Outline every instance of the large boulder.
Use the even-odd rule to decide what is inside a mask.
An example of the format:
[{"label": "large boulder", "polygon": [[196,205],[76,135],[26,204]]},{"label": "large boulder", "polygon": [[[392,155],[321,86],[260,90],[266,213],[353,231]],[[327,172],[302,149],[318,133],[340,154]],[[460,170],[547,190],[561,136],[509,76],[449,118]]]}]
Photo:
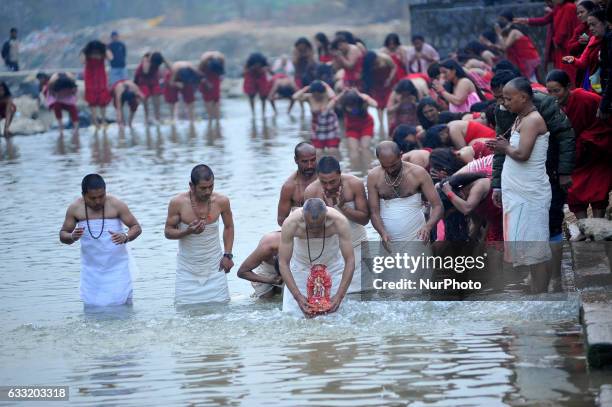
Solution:
[{"label": "large boulder", "polygon": [[604,218],[587,218],[578,220],[578,226],[582,234],[588,238],[594,241],[612,241],[612,221]]},{"label": "large boulder", "polygon": [[37,118],[39,113],[39,104],[38,100],[28,95],[25,95],[14,98],[13,101],[17,109],[16,118]]},{"label": "large boulder", "polygon": [[43,122],[44,121],[21,116],[23,117],[15,117],[12,122],[10,128],[9,127],[10,132],[16,135],[29,135],[46,132],[47,128]]}]

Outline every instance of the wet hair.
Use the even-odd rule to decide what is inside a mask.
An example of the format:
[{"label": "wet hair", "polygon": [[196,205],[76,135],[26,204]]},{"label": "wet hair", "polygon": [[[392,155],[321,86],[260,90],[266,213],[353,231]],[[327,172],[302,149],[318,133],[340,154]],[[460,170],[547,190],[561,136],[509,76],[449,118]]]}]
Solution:
[{"label": "wet hair", "polygon": [[354,90],[348,90],[342,97],[340,101],[341,106],[345,109],[348,107],[356,108],[358,110],[352,114],[354,115],[359,116],[367,116],[367,109],[368,108],[364,107],[364,102],[361,96]]},{"label": "wet hair", "polygon": [[482,36],[489,41],[494,44],[498,42],[498,38],[497,34],[493,31],[492,30],[488,30],[480,34]]},{"label": "wet hair", "polygon": [[304,202],[303,209],[303,214],[308,214],[313,221],[316,221],[326,214],[327,208],[323,200],[319,198],[309,198]]},{"label": "wet hair", "polygon": [[398,46],[401,45],[401,42],[399,37],[397,33],[389,33],[385,38],[384,42],[384,46],[387,47],[392,43],[394,43],[398,45]]},{"label": "wet hair", "polygon": [[249,55],[249,56],[246,63],[246,68],[250,68],[256,65],[267,66],[268,66],[268,63],[266,57],[262,54],[258,52]]},{"label": "wet hair", "polygon": [[99,54],[103,56],[106,54],[106,49],[107,49],[106,45],[102,42],[98,40],[95,40],[88,42],[82,51],[85,56],[89,57],[93,54]]},{"label": "wet hair", "polygon": [[297,144],[294,149],[294,154],[295,158],[298,158],[300,151],[303,148],[301,147],[309,146],[313,150],[315,149],[311,142],[305,141],[304,141]]},{"label": "wet hair", "polygon": [[435,62],[432,62],[428,67],[427,72],[428,76],[432,79],[434,79],[440,76],[440,69],[439,71],[440,66],[439,63]]},{"label": "wet hair", "polygon": [[514,72],[517,76],[521,76],[520,70],[513,64],[509,61],[505,59],[500,61],[492,68],[492,70],[494,74],[502,70],[508,70]]},{"label": "wet hair", "polygon": [[425,136],[423,142],[423,146],[427,148],[431,148],[433,149],[447,146],[441,141],[440,133],[449,127],[445,124],[438,124],[431,127],[425,132]]},{"label": "wet hair", "polygon": [[320,44],[320,45],[317,50],[319,54],[321,51],[325,51],[325,53],[328,53],[330,44],[328,37],[323,33],[321,32],[317,32],[319,33],[315,34],[315,38]]},{"label": "wet hair", "polygon": [[437,148],[432,151],[430,155],[430,168],[437,169],[441,169],[446,171],[450,175],[455,173],[464,166],[464,163],[458,158],[453,149],[449,147],[443,148]]},{"label": "wet hair", "polygon": [[598,7],[595,3],[589,0],[585,0],[576,4],[576,6],[580,6],[582,7],[589,13],[597,9]]},{"label": "wet hair", "polygon": [[363,92],[368,93],[371,91],[374,86],[375,79],[376,59],[378,58],[376,52],[371,51],[367,51],[363,59],[361,79],[362,79]]},{"label": "wet hair", "polygon": [[327,174],[334,173],[334,172],[340,174],[341,170],[339,161],[335,158],[331,156],[322,156],[317,165],[317,173]]},{"label": "wet hair", "polygon": [[102,189],[106,189],[106,185],[104,180],[101,175],[93,173],[85,176],[81,182],[81,186],[82,194],[84,195],[91,190]]},{"label": "wet hair", "polygon": [[326,89],[322,81],[320,80],[314,80],[309,86],[309,92],[312,93],[325,93]]},{"label": "wet hair", "polygon": [[201,78],[200,74],[195,70],[189,67],[183,67],[178,70],[176,76],[179,81],[186,84],[197,84],[200,82]]},{"label": "wet hair", "polygon": [[36,79],[39,80],[49,80],[50,78],[50,77],[47,73],[43,72],[38,72],[36,75]]},{"label": "wet hair", "polygon": [[408,142],[404,139],[410,135],[417,135],[417,130],[415,126],[405,124],[401,124],[395,128],[392,137],[393,141],[397,144],[402,153],[406,153],[417,148],[418,146],[416,142]]},{"label": "wet hair", "polygon": [[607,15],[605,10],[600,9],[596,9],[588,14],[588,17],[593,17],[600,21],[605,25],[608,20],[607,19],[608,16]]},{"label": "wet hair", "polygon": [[411,41],[413,42],[417,40],[421,40],[421,41],[425,42],[425,40],[424,36],[419,34],[416,34],[412,36]]},{"label": "wet hair", "polygon": [[203,180],[207,181],[214,180],[214,174],[209,166],[203,164],[199,164],[194,167],[191,172],[190,179],[192,185],[197,186],[199,182]]},{"label": "wet hair", "polygon": [[333,87],[334,81],[334,72],[332,66],[325,64],[316,64],[314,72],[315,72],[314,76],[315,80],[319,80],[325,82],[329,85]]},{"label": "wet hair", "polygon": [[11,93],[9,88],[5,81],[0,81],[0,86],[3,90],[3,94],[2,98],[11,97]]},{"label": "wet hair", "polygon": [[308,39],[304,37],[299,37],[294,44],[294,47],[298,47],[300,45],[304,45],[308,48],[312,50],[313,48],[311,43]]},{"label": "wet hair", "polygon": [[473,173],[465,173],[455,174],[441,181],[440,184],[448,182],[452,189],[456,192],[462,189],[468,185],[478,180],[483,178],[487,178],[487,174],[482,172],[475,172]]},{"label": "wet hair", "polygon": [[470,107],[470,113],[479,112],[484,112],[490,105],[496,103],[493,101],[485,101],[481,102],[478,102],[474,104]]},{"label": "wet hair", "polygon": [[316,79],[316,71],[318,64],[308,61],[303,70],[300,78],[303,86],[308,86],[312,81]]},{"label": "wet hair", "polygon": [[548,82],[552,81],[557,82],[566,88],[570,85],[570,80],[569,76],[565,71],[557,69],[554,69],[549,72],[546,77],[546,81],[544,82]]},{"label": "wet hair", "polygon": [[417,116],[418,120],[422,127],[426,130],[435,125],[436,124],[427,119],[424,114],[423,111],[426,106],[431,106],[440,112],[441,108],[431,97],[424,97],[419,103],[417,107]]},{"label": "wet hair", "polygon": [[278,87],[276,93],[282,98],[291,98],[295,91],[294,87],[290,85],[283,85]]},{"label": "wet hair", "polygon": [[348,41],[343,37],[338,37],[340,38],[336,38],[331,42],[330,46],[331,50],[338,50],[339,48],[340,43],[347,42],[348,44]]},{"label": "wet hair", "polygon": [[349,31],[342,30],[340,31],[335,32],[335,37],[334,41],[338,39],[344,40],[350,44],[355,44],[356,40],[353,34]]},{"label": "wet hair", "polygon": [[490,127],[495,128],[496,124],[496,120],[495,115],[496,104],[495,103],[491,103],[484,111],[487,122],[487,123]]},{"label": "wet hair", "polygon": [[207,69],[217,75],[222,75],[225,73],[223,60],[220,58],[212,58],[207,61]]},{"label": "wet hair", "polygon": [[[447,59],[440,64],[440,67],[455,71],[455,75],[459,78],[466,78],[472,82],[475,88],[476,92],[482,102],[486,99],[479,87],[471,77],[471,76],[466,73],[461,65],[457,62],[451,59]],[[449,81],[447,81],[444,86],[448,92],[452,94],[454,90],[454,85]]]},{"label": "wet hair", "polygon": [[397,84],[394,89],[396,93],[409,93],[409,94],[414,96],[418,100],[419,95],[417,90],[413,83],[410,79],[401,79]]},{"label": "wet hair", "polygon": [[126,103],[128,104],[133,111],[135,111],[137,107],[138,103],[137,96],[135,92],[128,88],[127,87],[121,95],[121,106],[122,106]]},{"label": "wet hair", "polygon": [[53,83],[51,87],[51,91],[55,93],[68,89],[76,89],[77,85],[75,81],[70,77],[64,73],[60,73],[57,78]]},{"label": "wet hair", "polygon": [[503,11],[499,15],[499,17],[502,17],[509,21],[511,23],[514,18],[513,10],[507,9]]},{"label": "wet hair", "polygon": [[484,45],[477,41],[470,41],[463,49],[467,52],[466,53],[474,55],[478,57],[480,57],[483,52],[487,50],[487,49]]},{"label": "wet hair", "polygon": [[524,93],[528,96],[530,100],[533,99],[533,90],[531,86],[531,82],[527,79],[523,77],[519,77],[512,80],[505,85],[509,85],[516,89],[518,91],[522,93]]},{"label": "wet hair", "polygon": [[165,60],[163,56],[160,52],[153,52],[150,56],[150,63],[152,68],[157,69]]},{"label": "wet hair", "polygon": [[458,120],[462,120],[463,115],[467,112],[458,112],[442,111],[439,116],[438,123],[439,124],[446,124],[452,121]]},{"label": "wet hair", "polygon": [[510,81],[519,77],[515,72],[507,70],[500,70],[492,77],[491,82],[491,89],[494,90],[504,86]]}]

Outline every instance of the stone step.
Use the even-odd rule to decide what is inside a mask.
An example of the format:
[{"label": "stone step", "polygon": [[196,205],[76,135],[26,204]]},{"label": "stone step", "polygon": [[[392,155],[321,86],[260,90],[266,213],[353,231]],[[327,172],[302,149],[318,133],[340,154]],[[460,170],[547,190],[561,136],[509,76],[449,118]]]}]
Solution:
[{"label": "stone step", "polygon": [[596,292],[581,292],[581,321],[584,327],[587,352],[587,358],[589,365],[593,368],[603,368],[612,367],[612,293],[608,291],[600,291]]}]

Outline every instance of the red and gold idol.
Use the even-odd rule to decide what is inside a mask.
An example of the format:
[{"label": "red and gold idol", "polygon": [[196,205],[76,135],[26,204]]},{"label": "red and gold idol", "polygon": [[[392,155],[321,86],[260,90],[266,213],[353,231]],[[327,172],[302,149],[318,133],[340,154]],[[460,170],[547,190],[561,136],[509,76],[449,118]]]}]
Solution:
[{"label": "red and gold idol", "polygon": [[314,309],[315,313],[326,313],[331,307],[330,296],[332,284],[332,281],[327,269],[326,265],[320,264],[316,264],[311,267],[307,282],[307,301]]}]

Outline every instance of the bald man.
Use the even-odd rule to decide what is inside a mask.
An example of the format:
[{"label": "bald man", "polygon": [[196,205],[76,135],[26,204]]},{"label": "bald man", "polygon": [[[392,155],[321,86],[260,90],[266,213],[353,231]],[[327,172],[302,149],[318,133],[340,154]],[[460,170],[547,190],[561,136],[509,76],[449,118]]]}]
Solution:
[{"label": "bald man", "polygon": [[307,187],[304,195],[305,199],[314,198],[323,199],[327,206],[336,209],[348,219],[351,229],[351,236],[355,259],[355,271],[348,292],[352,293],[361,292],[361,242],[367,240],[367,234],[364,226],[369,223],[369,210],[363,181],[354,175],[341,173],[340,164],[336,158],[331,156],[323,156],[317,165],[317,175],[318,179]]},{"label": "bald man", "polygon": [[285,182],[282,187],[278,206],[277,221],[279,226],[281,226],[292,210],[302,206],[304,201],[304,191],[309,185],[317,179],[316,170],[316,150],[312,144],[308,142],[299,142],[294,149],[294,160],[298,167],[297,171],[292,174]]},{"label": "bald man", "polygon": [[[331,282],[331,287],[325,289],[324,296],[329,299],[328,313],[337,311],[349,287],[355,267],[355,261],[351,239],[350,226],[345,216],[335,209],[327,207],[322,199],[316,198],[311,198],[304,203],[304,207],[293,211],[282,225],[279,253],[279,269],[285,284],[283,296],[283,312],[300,315],[300,312],[307,317],[315,316],[318,312],[313,303],[308,301],[308,281],[311,274],[321,269],[320,265],[324,266]],[[316,295],[316,287],[313,291]]]},{"label": "bald man", "polygon": [[[431,230],[442,217],[443,211],[441,203],[430,176],[424,168],[402,160],[401,152],[397,144],[391,141],[383,141],[376,147],[376,156],[381,164],[369,171],[367,180],[368,200],[372,224],[381,237],[384,244],[395,241],[429,241]],[[431,205],[430,219],[426,222],[423,212],[422,194]]]}]

